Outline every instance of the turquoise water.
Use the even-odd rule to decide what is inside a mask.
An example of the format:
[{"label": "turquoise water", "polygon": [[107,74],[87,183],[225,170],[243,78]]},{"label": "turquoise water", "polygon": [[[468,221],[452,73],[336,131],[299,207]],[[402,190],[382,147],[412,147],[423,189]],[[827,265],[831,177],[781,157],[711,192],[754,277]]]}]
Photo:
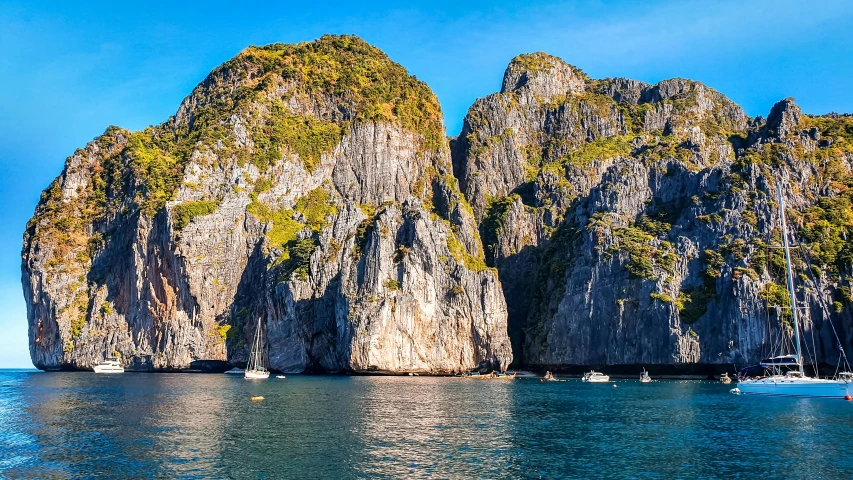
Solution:
[{"label": "turquoise water", "polygon": [[[0,478],[64,478],[94,476],[113,478],[378,478],[421,477],[452,478],[722,478],[853,478],[853,401],[745,397],[728,394],[729,387],[709,382],[666,381],[648,384],[622,380],[616,388],[577,381],[541,383],[537,380],[480,381],[451,378],[403,377],[289,376],[286,380],[248,381],[234,375],[153,374],[131,373],[114,376],[81,373],[0,372]],[[264,402],[250,402],[252,395],[264,395]]]}]

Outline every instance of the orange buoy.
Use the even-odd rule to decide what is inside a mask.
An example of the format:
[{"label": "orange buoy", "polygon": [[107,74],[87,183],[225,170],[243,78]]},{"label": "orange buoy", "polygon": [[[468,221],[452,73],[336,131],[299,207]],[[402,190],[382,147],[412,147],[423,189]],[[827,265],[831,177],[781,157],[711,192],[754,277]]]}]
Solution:
[{"label": "orange buoy", "polygon": [[849,395],[851,394],[846,394],[848,395],[845,395],[845,400],[849,400],[847,401],[853,400],[853,396]]}]

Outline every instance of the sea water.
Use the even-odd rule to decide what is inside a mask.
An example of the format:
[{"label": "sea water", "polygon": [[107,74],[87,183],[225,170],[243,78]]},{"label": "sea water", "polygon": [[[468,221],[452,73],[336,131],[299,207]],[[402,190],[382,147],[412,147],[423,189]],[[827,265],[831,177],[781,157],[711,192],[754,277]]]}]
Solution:
[{"label": "sea water", "polygon": [[[299,376],[250,382],[235,374],[109,374],[0,371],[0,478],[74,478],[99,476],[109,478],[572,478],[853,478],[853,403],[840,400],[768,398],[731,395],[729,386],[706,381],[664,381],[642,384],[632,379],[604,384],[589,384],[574,380],[542,383],[538,379],[472,380],[457,378],[354,376]],[[252,402],[252,396],[264,396],[264,401]]]}]

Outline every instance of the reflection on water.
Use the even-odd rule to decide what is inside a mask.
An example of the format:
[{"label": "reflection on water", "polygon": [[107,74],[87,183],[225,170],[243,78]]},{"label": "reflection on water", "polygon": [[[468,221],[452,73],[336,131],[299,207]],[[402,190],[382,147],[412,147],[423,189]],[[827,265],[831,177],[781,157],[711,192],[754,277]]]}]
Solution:
[{"label": "reflection on water", "polygon": [[454,476],[471,477],[503,470],[509,466],[512,453],[507,432],[510,426],[511,405],[513,393],[511,382],[489,382],[454,379],[392,377],[377,383],[372,377],[362,377],[355,380],[365,384],[364,395],[360,399],[359,433],[366,448],[354,466],[356,475],[374,478],[378,476],[400,477],[420,474],[445,476],[452,472]]},{"label": "reflection on water", "polygon": [[[229,375],[136,374],[107,376],[84,373],[27,373],[0,370],[0,478],[64,478],[94,475],[115,478],[349,478],[450,477],[454,478],[659,477],[851,478],[853,463],[847,455],[853,445],[853,403],[840,401],[760,398],[729,395],[727,386],[706,382],[619,382],[619,388],[577,382],[541,383],[535,380],[490,381],[421,377],[292,377],[253,382]],[[264,395],[264,402],[249,402],[252,395]]]}]

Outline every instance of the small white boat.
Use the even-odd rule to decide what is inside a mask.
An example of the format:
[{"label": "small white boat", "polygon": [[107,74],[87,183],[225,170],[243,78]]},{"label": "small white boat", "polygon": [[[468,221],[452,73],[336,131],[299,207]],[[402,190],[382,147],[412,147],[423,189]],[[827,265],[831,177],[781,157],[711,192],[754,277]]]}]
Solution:
[{"label": "small white boat", "polygon": [[261,328],[261,318],[259,318],[257,330],[248,362],[244,374],[244,379],[268,379],[270,372],[264,367],[262,347]]},{"label": "small white boat", "polygon": [[583,376],[582,380],[583,382],[598,383],[606,383],[610,381],[610,377],[602,373],[594,371],[590,371]]},{"label": "small white boat", "polygon": [[109,357],[102,361],[96,366],[94,368],[94,373],[102,374],[106,374],[123,373],[125,371],[117,357]]},{"label": "small white boat", "polygon": [[279,379],[284,379],[287,377],[283,375],[277,375],[276,378]]},{"label": "small white boat", "polygon": [[645,368],[644,368],[640,375],[639,380],[642,383],[648,383],[652,382],[652,380]]}]

